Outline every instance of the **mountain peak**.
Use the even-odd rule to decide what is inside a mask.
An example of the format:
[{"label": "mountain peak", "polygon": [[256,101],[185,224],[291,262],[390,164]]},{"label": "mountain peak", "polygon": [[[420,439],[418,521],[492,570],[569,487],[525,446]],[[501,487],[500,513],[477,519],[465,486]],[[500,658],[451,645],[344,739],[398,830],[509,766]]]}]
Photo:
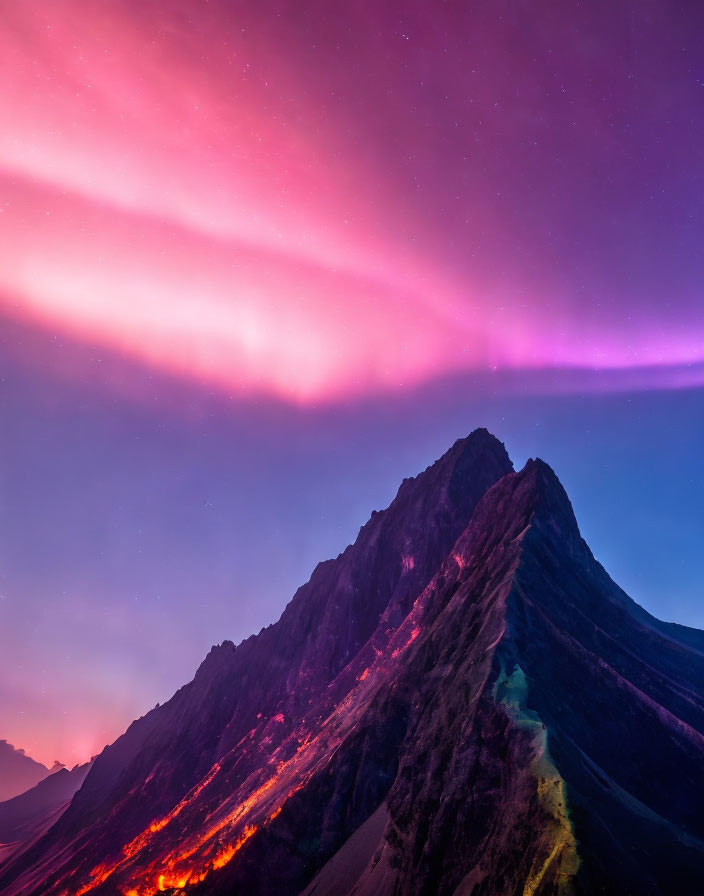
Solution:
[{"label": "mountain peak", "polygon": [[546,462],[539,458],[530,458],[527,462],[520,474],[524,479],[532,497],[533,507],[533,525],[553,534],[561,536],[568,541],[583,543],[572,505],[567,493],[555,472]]},{"label": "mountain peak", "polygon": [[484,428],[475,430],[466,437],[457,441],[447,454],[455,459],[450,481],[450,492],[464,488],[467,481],[471,478],[476,478],[479,471],[490,470],[501,468],[506,472],[513,472],[513,465],[503,443]]},{"label": "mountain peak", "polygon": [[460,558],[465,566],[476,549],[477,542],[485,541],[489,547],[500,543],[520,545],[527,538],[532,545],[538,541],[551,546],[552,552],[591,557],[591,553],[581,537],[571,503],[559,479],[551,467],[541,459],[530,458],[521,470],[508,473],[488,489],[478,504],[467,527],[458,540],[453,551],[453,557]]},{"label": "mountain peak", "polygon": [[485,428],[477,428],[466,436],[455,441],[445,453],[418,475],[404,479],[389,510],[401,499],[413,493],[417,495],[421,491],[438,496],[446,488],[446,498],[451,505],[473,509],[487,487],[507,473],[513,472],[513,466],[503,443]]},{"label": "mountain peak", "polygon": [[457,462],[462,459],[475,459],[483,454],[487,454],[512,465],[503,443],[486,428],[480,426],[467,435],[456,440],[453,444],[436,463],[441,465],[445,460]]}]

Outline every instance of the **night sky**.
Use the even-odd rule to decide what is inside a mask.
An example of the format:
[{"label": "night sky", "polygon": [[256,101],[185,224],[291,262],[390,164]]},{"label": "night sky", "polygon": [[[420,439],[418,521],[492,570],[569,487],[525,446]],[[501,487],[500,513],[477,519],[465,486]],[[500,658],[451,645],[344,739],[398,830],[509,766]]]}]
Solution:
[{"label": "night sky", "polygon": [[667,2],[277,2],[0,1],[0,735],[43,762],[84,760],[190,677],[212,643],[240,639],[274,620],[317,562],[342,550],[373,510],[389,504],[401,479],[426,467],[458,437],[483,424],[504,441],[517,467],[538,453],[554,467],[573,500],[582,531],[600,561],[633,598],[660,617],[704,627],[704,202],[704,4]]}]

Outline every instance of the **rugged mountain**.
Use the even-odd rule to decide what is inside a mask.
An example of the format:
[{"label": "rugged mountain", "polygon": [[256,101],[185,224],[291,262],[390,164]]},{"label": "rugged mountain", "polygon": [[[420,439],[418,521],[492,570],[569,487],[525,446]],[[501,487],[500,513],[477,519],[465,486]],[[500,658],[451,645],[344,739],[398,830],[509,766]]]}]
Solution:
[{"label": "rugged mountain", "polygon": [[48,829],[65,809],[87,776],[91,763],[87,763],[70,769],[63,767],[48,776],[26,792],[0,803],[0,849],[5,856],[18,851],[23,845]]},{"label": "rugged mountain", "polygon": [[22,793],[50,774],[52,770],[28,756],[24,750],[15,748],[5,740],[0,740],[0,801],[4,801]]},{"label": "rugged mountain", "polygon": [[[132,725],[125,735],[100,755],[83,787],[55,831],[25,861],[41,859],[45,871],[57,856],[65,862],[64,842],[71,841],[74,854],[88,864],[104,847],[106,852],[141,833],[146,821],[169,812],[220,763],[223,770],[216,776],[221,783],[226,775],[247,776],[249,768],[235,748],[252,731],[265,758],[287,739],[312,703],[334,705],[333,682],[374,633],[385,613],[385,626],[400,622],[461,534],[484,492],[513,468],[502,445],[482,430],[455,444],[436,464],[414,479],[405,480],[389,509],[372,515],[355,542],[336,559],[319,564],[308,583],[298,591],[278,622],[235,648],[229,641],[211,650],[193,681],[166,703]],[[0,883],[16,873],[15,867],[5,870]]]},{"label": "rugged mountain", "polygon": [[572,893],[644,894],[698,892],[704,873],[704,639],[701,633],[653,620],[612,582],[581,538],[568,498],[551,468],[537,460],[514,474],[502,446],[482,430],[458,443],[422,476],[404,483],[389,509],[372,517],[355,543],[334,561],[320,565],[275,625],[235,648],[228,643],[211,651],[191,684],[135,724],[99,758],[67,811],[31,849],[0,867],[0,890],[5,893],[136,894],[175,891],[202,894],[304,894],[319,896],[497,896]]}]

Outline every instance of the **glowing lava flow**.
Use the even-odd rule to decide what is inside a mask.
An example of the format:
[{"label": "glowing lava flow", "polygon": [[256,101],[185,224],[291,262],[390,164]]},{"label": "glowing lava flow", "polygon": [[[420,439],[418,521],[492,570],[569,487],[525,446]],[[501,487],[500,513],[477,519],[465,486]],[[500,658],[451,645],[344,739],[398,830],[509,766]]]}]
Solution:
[{"label": "glowing lava flow", "polygon": [[[75,896],[81,896],[98,887],[117,871],[128,881],[124,896],[151,896],[169,890],[182,890],[203,881],[209,874],[226,867],[252,837],[277,818],[290,798],[305,787],[321,768],[321,760],[328,761],[355,722],[349,708],[354,695],[352,690],[332,709],[317,737],[310,737],[303,720],[267,761],[275,770],[262,781],[261,770],[240,784],[234,792],[223,776],[220,791],[232,793],[232,797],[224,802],[218,802],[203,822],[196,800],[217,777],[227,775],[222,760],[164,817],[151,823],[145,830],[124,847],[122,858],[110,865],[104,864],[93,869],[88,883]],[[397,637],[406,637],[406,641],[390,652],[390,659],[396,659],[420,636],[420,621],[427,596],[427,589],[416,601],[404,624],[406,634],[386,632],[392,639],[384,651],[373,647],[376,657],[372,665],[365,668],[356,679],[357,686],[371,693],[374,687],[372,672]],[[167,841],[159,856],[154,858],[155,841],[173,820],[191,808],[201,820],[193,834],[178,838],[178,847],[173,847]],[[293,755],[274,764],[277,751],[293,741],[298,743]],[[279,712],[270,720],[283,725],[285,717]]]},{"label": "glowing lava flow", "polygon": [[218,869],[224,867],[250,838],[257,832],[258,828],[256,825],[246,826],[243,833],[236,842],[220,853],[216,857],[213,861],[213,868]]},{"label": "glowing lava flow", "polygon": [[420,633],[420,628],[418,627],[413,628],[407,641],[407,642],[400,647],[393,650],[391,656],[395,659],[409,647],[417,638]]},{"label": "glowing lava flow", "polygon": [[[106,880],[130,858],[137,854],[148,845],[153,835],[161,830],[182,812],[185,807],[203,791],[206,786],[210,783],[220,770],[220,763],[216,763],[206,777],[194,788],[163,818],[151,823],[148,828],[123,847],[124,857],[111,864],[105,863],[93,869],[88,882],[76,892],[75,896],[83,896],[93,890]],[[128,891],[128,895],[138,891]]]},{"label": "glowing lava flow", "polygon": [[[289,760],[279,762],[274,773],[229,812],[212,824],[184,849],[174,850],[135,872],[142,880],[141,884],[133,879],[125,893],[140,896],[149,896],[172,889],[184,889],[190,884],[201,882],[213,871],[223,868],[262,827],[278,817],[289,798],[304,787],[310,778],[318,754],[316,746],[318,738],[306,738]],[[127,871],[126,864],[151,845],[154,837],[162,831],[194,801],[221,771],[221,763],[217,763],[205,778],[163,818],[153,823],[123,848],[123,858],[113,863],[100,865],[92,870],[88,883],[72,896],[81,896],[97,888],[116,872]],[[239,825],[246,817],[264,808],[263,821],[246,823],[232,843],[223,846],[219,836],[227,829]],[[275,797],[278,785],[288,784],[282,797]],[[262,806],[271,794],[275,805]]]}]

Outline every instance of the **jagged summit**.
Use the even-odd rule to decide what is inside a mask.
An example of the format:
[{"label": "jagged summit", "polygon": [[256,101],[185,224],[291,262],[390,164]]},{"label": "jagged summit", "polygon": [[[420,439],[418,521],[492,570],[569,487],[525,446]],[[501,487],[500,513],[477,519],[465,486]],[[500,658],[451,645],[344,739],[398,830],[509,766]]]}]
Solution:
[{"label": "jagged summit", "polygon": [[535,512],[542,519],[553,522],[560,530],[561,534],[580,537],[579,528],[571,502],[561,482],[551,467],[540,458],[528,460],[523,470],[526,479],[531,483],[536,499]]},{"label": "jagged summit", "polygon": [[539,458],[530,458],[519,472],[502,480],[498,487],[505,490],[511,505],[508,511],[515,519],[522,519],[534,526],[542,527],[543,534],[563,539],[573,545],[583,544],[579,528],[571,502],[557,475],[547,463]]},{"label": "jagged summit", "polygon": [[0,891],[9,894],[138,894],[174,893],[339,896],[477,896],[696,892],[704,872],[704,780],[704,660],[699,633],[657,622],[636,606],[608,577],[582,540],[569,499],[553,470],[539,459],[515,473],[502,444],[485,430],[476,430],[416,477],[405,481],[388,509],[374,515],[343,554],[316,567],[275,624],[236,646],[227,641],[210,652],[193,681],[136,723],[98,758],[81,788],[54,827],[20,856],[0,867]]}]

